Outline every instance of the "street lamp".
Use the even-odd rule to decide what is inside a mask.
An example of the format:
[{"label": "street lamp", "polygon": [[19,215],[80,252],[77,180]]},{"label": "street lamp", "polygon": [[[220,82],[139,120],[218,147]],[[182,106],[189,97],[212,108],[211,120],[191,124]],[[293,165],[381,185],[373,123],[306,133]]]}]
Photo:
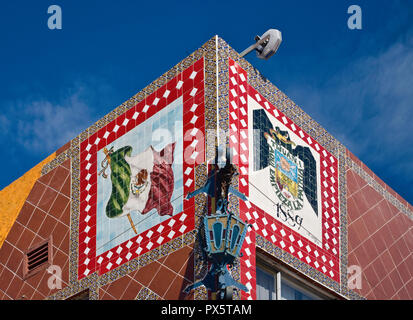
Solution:
[{"label": "street lamp", "polygon": [[239,56],[243,57],[255,49],[257,53],[257,57],[261,59],[268,60],[271,56],[275,54],[279,47],[282,41],[282,35],[280,31],[276,29],[269,29],[260,37],[257,35],[255,38],[256,43],[252,45],[243,51]]}]

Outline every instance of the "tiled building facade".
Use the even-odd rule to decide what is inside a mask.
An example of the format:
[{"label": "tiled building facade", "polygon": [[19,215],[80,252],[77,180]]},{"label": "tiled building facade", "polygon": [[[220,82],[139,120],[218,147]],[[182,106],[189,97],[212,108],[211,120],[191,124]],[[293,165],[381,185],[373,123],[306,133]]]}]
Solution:
[{"label": "tiled building facade", "polygon": [[[244,284],[249,291],[234,292],[234,299],[259,299],[257,269],[261,262],[276,263],[331,297],[343,299],[413,299],[413,207],[384,183],[345,147],[305,113],[219,37],[214,37],[192,54],[127,101],[73,139],[43,162],[1,192],[2,235],[0,251],[0,299],[69,299],[83,293],[90,299],[211,299],[211,294],[202,286],[188,293],[183,289],[204,276],[208,268],[198,236],[201,218],[209,212],[210,200],[202,193],[189,200],[184,196],[206,183],[210,163],[215,159],[216,146],[229,146],[239,174],[232,182],[234,187],[248,197],[247,202],[230,195],[230,209],[251,224],[242,247],[242,258],[230,269],[233,277]],[[30,255],[41,243],[49,243],[47,263],[30,270]],[[350,266],[360,266],[361,287],[348,285]],[[50,264],[61,269],[61,288],[51,285]],[[139,213],[126,210],[133,204]]]}]

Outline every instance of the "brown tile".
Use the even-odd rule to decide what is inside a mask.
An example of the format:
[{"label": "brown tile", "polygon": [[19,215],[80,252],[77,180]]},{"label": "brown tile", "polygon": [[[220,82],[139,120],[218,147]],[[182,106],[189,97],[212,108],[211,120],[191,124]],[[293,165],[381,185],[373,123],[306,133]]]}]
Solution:
[{"label": "brown tile", "polygon": [[60,155],[62,153],[68,149],[70,148],[71,144],[70,140],[69,142],[68,142],[57,150],[56,152],[56,156]]},{"label": "brown tile", "polygon": [[374,259],[373,266],[376,273],[379,278],[380,279],[385,278],[383,277],[388,276],[387,275],[390,270],[387,270],[384,265],[379,256],[375,261]]},{"label": "brown tile", "polygon": [[189,295],[184,292],[185,288],[189,285],[191,285],[191,282],[178,275],[173,281],[171,285],[163,297],[163,299],[168,300],[183,300]]},{"label": "brown tile", "polygon": [[400,290],[404,285],[404,283],[401,278],[397,269],[396,269],[389,273],[389,276],[396,290],[396,292]]},{"label": "brown tile", "polygon": [[45,298],[45,296],[38,291],[36,289],[31,299],[34,300],[44,300]]},{"label": "brown tile", "polygon": [[5,267],[0,275],[0,290],[4,292],[6,292],[7,288],[8,288],[11,282],[14,277],[14,274],[6,268]]},{"label": "brown tile", "polygon": [[50,215],[46,215],[46,217],[38,232],[38,235],[45,239],[46,239],[52,235],[52,233],[56,226],[58,222],[54,217]]},{"label": "brown tile", "polygon": [[187,260],[179,272],[179,275],[183,277],[192,282],[194,281],[194,254],[192,253],[190,257]]},{"label": "brown tile", "polygon": [[134,276],[134,279],[143,285],[147,287],[148,285],[156,274],[161,266],[157,261],[155,261],[143,267],[138,270],[137,271]]},{"label": "brown tile", "polygon": [[65,181],[60,191],[61,193],[69,198],[71,197],[71,176],[69,175]]},{"label": "brown tile", "polygon": [[9,242],[15,244],[19,239],[24,228],[18,221],[15,221],[6,238]]},{"label": "brown tile", "polygon": [[62,287],[62,290],[68,283],[69,285],[69,266],[70,264],[68,259],[67,262],[63,267],[62,270],[62,279],[64,283]]},{"label": "brown tile", "polygon": [[386,293],[382,286],[380,284],[373,289],[373,290],[376,300],[387,300],[388,298]]},{"label": "brown tile", "polygon": [[17,248],[24,252],[28,250],[30,247],[34,238],[35,238],[35,233],[34,233],[30,230],[26,228],[23,229],[22,235],[16,245]]},{"label": "brown tile", "polygon": [[59,249],[63,252],[67,254],[69,254],[70,235],[70,232],[67,232],[65,237],[63,239],[60,245]]},{"label": "brown tile", "polygon": [[367,229],[369,234],[370,235],[374,234],[378,229],[382,227],[382,225],[380,225],[376,214],[377,210],[372,209],[370,210],[369,210],[364,214],[362,218]]},{"label": "brown tile", "polygon": [[69,204],[64,211],[61,217],[60,216],[60,221],[65,224],[65,225],[70,226],[70,219],[71,207],[70,202]]},{"label": "brown tile", "polygon": [[46,188],[46,186],[41,183],[37,181],[36,181],[34,185],[27,198],[27,201],[34,205],[37,205],[39,202]]},{"label": "brown tile", "polygon": [[0,265],[6,265],[7,262],[13,250],[13,246],[7,241],[5,241],[0,249]]},{"label": "brown tile", "polygon": [[[398,245],[399,244],[395,243],[388,248],[388,252],[389,252],[392,259],[393,260],[395,265],[398,266],[404,259],[404,258],[401,254],[399,250]],[[402,238],[401,240],[403,240]]]},{"label": "brown tile", "polygon": [[348,222],[351,223],[358,219],[361,215],[360,211],[353,197],[349,197],[347,200],[347,208]]},{"label": "brown tile", "polygon": [[71,162],[69,158],[68,160],[64,161],[61,165],[67,169],[70,170],[71,168]]},{"label": "brown tile", "polygon": [[381,230],[380,230],[374,234],[371,238],[373,241],[376,247],[378,252],[380,253],[384,251],[390,244],[385,242],[385,241],[381,233]]},{"label": "brown tile", "polygon": [[110,285],[106,291],[116,299],[118,300],[121,299],[122,296],[124,292],[129,284],[129,282],[134,281],[130,277],[126,276],[124,276],[113,282]]},{"label": "brown tile", "polygon": [[132,279],[125,290],[121,299],[124,300],[134,300],[138,294],[142,287],[143,286],[136,281]]},{"label": "brown tile", "polygon": [[163,263],[165,266],[174,271],[178,274],[182,267],[188,259],[191,254],[193,250],[193,249],[187,246],[183,247],[183,248],[176,251],[168,255],[166,259]]},{"label": "brown tile", "polygon": [[65,196],[60,194],[58,194],[56,198],[49,211],[49,214],[53,215],[58,221],[69,203],[69,199]]},{"label": "brown tile", "polygon": [[391,272],[395,267],[395,265],[388,250],[385,250],[380,256],[381,261],[382,261],[384,266],[387,271],[387,273]]},{"label": "brown tile", "polygon": [[62,269],[63,269],[65,265],[66,265],[69,259],[68,255],[65,254],[59,250],[58,250],[54,248],[53,253],[52,264],[58,266]]},{"label": "brown tile", "polygon": [[379,206],[382,216],[386,222],[387,222],[392,219],[394,215],[392,210],[389,205],[389,203],[387,200],[383,200],[385,201],[380,202]]},{"label": "brown tile", "polygon": [[404,227],[400,224],[399,215],[400,214],[398,214],[385,225],[388,226],[392,235],[392,238],[395,240],[399,239],[405,232]]},{"label": "brown tile", "polygon": [[347,193],[350,197],[354,192],[356,192],[361,188],[357,182],[357,181],[354,175],[355,175],[353,171],[351,169],[346,172],[347,188]]},{"label": "brown tile", "polygon": [[38,208],[36,208],[33,213],[26,227],[35,233],[38,233],[40,227],[45,219],[46,215],[47,214]]},{"label": "brown tile", "polygon": [[33,205],[26,201],[23,205],[22,209],[20,211],[18,216],[16,220],[17,221],[23,225],[26,225],[30,219],[33,212],[35,208]]},{"label": "brown tile", "polygon": [[43,277],[39,280],[38,285],[36,288],[37,291],[42,295],[46,297],[50,295],[51,289],[50,290],[48,283],[48,279],[52,276],[45,270],[41,272],[42,276]]},{"label": "brown tile", "polygon": [[57,196],[57,192],[51,188],[46,188],[37,206],[41,209],[46,212],[48,212]]},{"label": "brown tile", "polygon": [[363,296],[367,296],[370,291],[372,290],[373,286],[375,286],[378,284],[373,282],[373,283],[369,280],[367,278],[365,274],[363,272],[361,276],[362,277],[361,284],[361,288],[359,289],[356,288],[352,290],[355,290],[359,295]]},{"label": "brown tile", "polygon": [[12,271],[16,273],[18,272],[20,265],[23,261],[24,256],[22,251],[18,250],[17,248],[13,248],[8,261],[7,262],[6,266]]},{"label": "brown tile", "polygon": [[60,166],[55,169],[54,168],[55,173],[52,178],[48,185],[52,188],[57,191],[60,191],[64,183],[69,175],[69,170],[61,166]]},{"label": "brown tile", "polygon": [[67,233],[69,232],[69,228],[67,226],[60,222],[57,222],[52,232],[53,241],[54,245],[60,249],[60,246]]},{"label": "brown tile", "polygon": [[18,297],[18,294],[22,288],[24,283],[22,279],[20,277],[16,276],[15,275],[11,282],[9,287],[6,292],[6,294],[14,300]]},{"label": "brown tile", "polygon": [[379,284],[381,279],[377,274],[375,271],[373,264],[371,264],[366,268],[362,269],[362,273],[369,284],[371,288],[373,288]]},{"label": "brown tile", "polygon": [[101,289],[99,289],[99,296],[100,300],[115,300],[115,298],[108,294],[108,293]]},{"label": "brown tile", "polygon": [[382,278],[381,285],[385,292],[387,299],[390,299],[396,292],[396,291],[393,285],[391,280],[390,280],[389,276],[388,276],[383,279]]},{"label": "brown tile", "polygon": [[23,285],[21,289],[16,298],[16,299],[23,300],[30,300],[35,290],[35,289],[26,283],[23,283]]},{"label": "brown tile", "polygon": [[177,274],[162,266],[161,267],[158,272],[150,283],[149,286],[150,289],[161,297],[164,295],[177,275]]},{"label": "brown tile", "polygon": [[402,287],[398,292],[398,296],[399,296],[401,300],[411,300],[411,298],[406,288],[407,287]]},{"label": "brown tile", "polygon": [[362,244],[364,247],[367,257],[370,261],[373,261],[379,254],[379,253],[375,246],[374,241],[370,238],[369,238]]},{"label": "brown tile", "polygon": [[51,171],[46,174],[41,176],[38,180],[40,182],[44,184],[44,185],[48,185],[54,174],[54,170]]},{"label": "brown tile", "polygon": [[[365,241],[370,235],[363,219],[361,218],[350,224],[349,229],[349,233],[351,230],[352,234],[357,234],[357,238],[360,242],[361,243]],[[357,245],[353,246],[356,247]]]},{"label": "brown tile", "polygon": [[370,208],[365,199],[363,195],[363,189],[356,192],[352,195],[352,196],[356,204],[359,209],[360,216],[363,216],[365,212],[369,210]]}]

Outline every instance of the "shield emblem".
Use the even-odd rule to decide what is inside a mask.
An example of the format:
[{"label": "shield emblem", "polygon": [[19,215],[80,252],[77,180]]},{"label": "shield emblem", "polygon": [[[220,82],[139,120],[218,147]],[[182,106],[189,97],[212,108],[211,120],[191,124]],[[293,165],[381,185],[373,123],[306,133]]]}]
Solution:
[{"label": "shield emblem", "polygon": [[[304,167],[304,163],[299,157],[294,155],[277,141],[283,141],[285,144],[288,140],[279,135],[280,134],[272,130],[271,129],[270,134],[266,133],[265,137],[269,146],[269,157],[268,157],[270,169],[270,182],[276,194],[281,202],[286,206],[292,210],[298,210],[303,208],[303,189]],[[277,139],[275,138],[274,134],[277,134]]]}]

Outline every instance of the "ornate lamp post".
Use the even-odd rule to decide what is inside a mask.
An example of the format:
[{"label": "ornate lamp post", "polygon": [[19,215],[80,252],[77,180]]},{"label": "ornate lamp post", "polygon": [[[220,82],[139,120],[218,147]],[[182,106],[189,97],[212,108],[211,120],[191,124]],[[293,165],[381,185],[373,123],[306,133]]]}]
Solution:
[{"label": "ornate lamp post", "polygon": [[240,251],[249,225],[234,214],[228,210],[228,193],[230,192],[236,195],[242,199],[247,201],[246,197],[237,190],[231,187],[230,183],[233,175],[238,173],[235,166],[230,163],[229,150],[227,150],[227,160],[225,166],[220,168],[216,165],[205,185],[201,188],[189,194],[187,198],[190,198],[202,192],[215,199],[217,203],[217,209],[209,215],[204,217],[203,222],[203,229],[205,237],[204,250],[207,259],[211,266],[206,276],[201,280],[186,288],[185,293],[202,285],[210,290],[217,293],[217,300],[232,299],[232,293],[233,287],[246,291],[248,291],[247,287],[233,279],[227,267],[233,265],[234,261],[241,256]]}]

